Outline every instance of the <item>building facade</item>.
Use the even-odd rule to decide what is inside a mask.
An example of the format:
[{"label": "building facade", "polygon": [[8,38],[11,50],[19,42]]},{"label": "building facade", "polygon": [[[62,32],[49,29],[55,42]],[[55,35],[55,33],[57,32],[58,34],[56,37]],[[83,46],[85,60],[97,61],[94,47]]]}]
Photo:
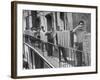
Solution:
[{"label": "building facade", "polygon": [[[49,31],[52,29],[59,35],[60,38],[59,38],[59,40],[58,40],[65,48],[68,48],[68,50],[66,51],[66,54],[69,60],[73,60],[74,59],[75,60],[75,54],[73,53],[72,48],[73,48],[73,43],[72,42],[74,42],[72,41],[73,39],[72,40],[71,31],[78,25],[79,21],[83,20],[85,22],[86,32],[87,32],[87,34],[90,34],[90,35],[87,35],[87,36],[91,36],[91,14],[87,14],[88,13],[54,12],[54,11],[50,12],[49,11],[31,11],[31,10],[23,10],[23,33],[26,30],[36,31],[41,28],[43,25],[44,29],[47,33]],[[37,65],[37,67],[36,68],[40,67],[41,63],[43,63],[43,60],[41,60],[41,58],[36,58],[36,57],[39,57],[35,55],[35,58],[36,60],[33,60],[33,61],[36,61],[36,62],[32,62],[32,60],[29,60],[30,63],[31,65],[31,68],[33,68],[32,65],[40,64],[39,65]],[[89,43],[90,44],[91,38],[90,37],[85,39],[83,43],[84,43],[84,46],[83,46],[83,51],[85,51],[85,52],[90,52],[90,46],[88,47],[88,46],[86,46],[87,44],[86,43]],[[56,39],[54,39],[54,45],[57,45],[57,40]],[[28,59],[32,59],[30,57]],[[45,65],[45,67],[49,67]],[[59,32],[59,31],[62,31],[62,32]],[[28,51],[28,53],[31,53]],[[87,63],[87,64],[90,64],[90,63]],[[33,64],[31,64],[31,63],[33,63]],[[36,64],[34,64],[34,63],[36,63]],[[60,33],[60,34],[59,33]],[[87,49],[88,48],[88,49]],[[87,50],[87,51],[86,50]],[[90,54],[89,54],[90,55]],[[34,55],[33,56],[34,56]],[[39,59],[40,59],[40,60]],[[85,60],[84,60],[85,61]],[[42,61],[42,62],[41,61]],[[90,62],[90,61],[89,61]],[[34,67],[35,68],[35,67]]]}]

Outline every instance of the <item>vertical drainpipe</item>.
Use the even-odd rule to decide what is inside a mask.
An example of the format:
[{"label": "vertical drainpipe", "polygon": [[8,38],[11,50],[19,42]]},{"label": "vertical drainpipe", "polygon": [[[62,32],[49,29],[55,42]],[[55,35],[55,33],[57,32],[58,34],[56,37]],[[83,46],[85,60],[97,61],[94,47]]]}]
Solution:
[{"label": "vertical drainpipe", "polygon": [[[53,12],[53,16],[52,21],[54,30],[56,33],[56,17],[55,16],[56,14],[57,13]],[[54,39],[54,43],[56,46],[56,36]]]}]

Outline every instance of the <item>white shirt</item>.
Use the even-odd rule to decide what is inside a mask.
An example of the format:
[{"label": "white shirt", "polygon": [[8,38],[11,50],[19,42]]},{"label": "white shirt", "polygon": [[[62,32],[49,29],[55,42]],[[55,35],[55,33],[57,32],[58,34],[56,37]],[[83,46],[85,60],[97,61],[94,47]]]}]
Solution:
[{"label": "white shirt", "polygon": [[47,33],[42,31],[44,30],[40,30],[40,39],[45,42],[47,42],[47,36],[44,34]]}]

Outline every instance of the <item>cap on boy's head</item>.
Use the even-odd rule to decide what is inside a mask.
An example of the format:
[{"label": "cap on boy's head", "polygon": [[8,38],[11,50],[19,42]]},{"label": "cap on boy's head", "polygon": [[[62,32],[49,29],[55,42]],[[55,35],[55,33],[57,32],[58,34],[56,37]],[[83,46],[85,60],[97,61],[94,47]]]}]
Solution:
[{"label": "cap on boy's head", "polygon": [[44,28],[42,25],[41,28]]},{"label": "cap on boy's head", "polygon": [[79,24],[84,24],[84,21],[80,21]]}]

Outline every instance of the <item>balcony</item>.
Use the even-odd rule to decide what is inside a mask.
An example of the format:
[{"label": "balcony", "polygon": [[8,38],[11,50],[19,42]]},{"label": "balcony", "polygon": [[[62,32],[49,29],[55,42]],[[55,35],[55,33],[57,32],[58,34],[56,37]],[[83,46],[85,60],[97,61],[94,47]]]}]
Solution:
[{"label": "balcony", "polygon": [[[76,52],[81,52],[82,54],[82,60],[81,64],[83,64],[80,66],[89,66],[90,64],[90,60],[89,60],[90,58],[89,57],[90,53],[86,53],[83,51],[81,51],[71,47],[62,47],[64,50],[64,52],[60,50],[60,46],[49,42],[45,42],[38,38],[34,35],[34,32],[30,31],[26,30],[28,31],[24,31],[23,36],[23,41],[24,39],[23,46],[23,61],[27,63],[28,64],[23,64],[23,68],[27,69],[31,69],[46,68],[65,68],[74,67],[78,67],[78,65],[77,61],[78,63],[77,59],[78,61],[77,57]],[[52,52],[52,55],[48,55],[51,53],[49,52]],[[50,51],[51,49],[52,51]]]}]

